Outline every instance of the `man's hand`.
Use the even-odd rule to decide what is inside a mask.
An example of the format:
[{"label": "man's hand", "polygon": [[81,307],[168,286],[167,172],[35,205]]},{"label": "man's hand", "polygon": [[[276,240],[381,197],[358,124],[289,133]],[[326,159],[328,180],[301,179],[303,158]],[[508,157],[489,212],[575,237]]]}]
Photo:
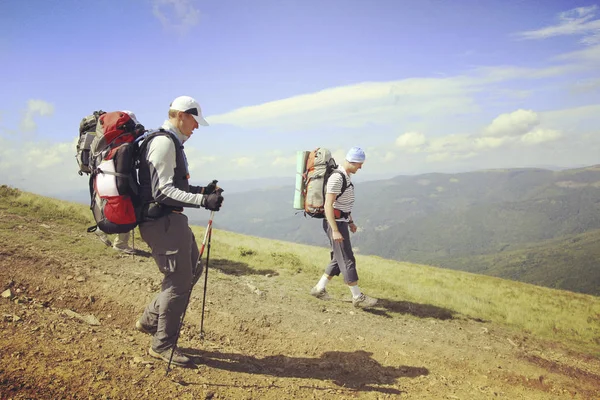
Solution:
[{"label": "man's hand", "polygon": [[203,195],[203,198],[201,204],[204,208],[213,211],[219,211],[224,199],[222,195],[221,196],[222,189],[218,189],[217,191],[211,194],[207,195]]},{"label": "man's hand", "polygon": [[332,234],[332,238],[334,242],[336,242],[340,243],[344,240],[342,234],[338,231],[333,231]]},{"label": "man's hand", "polygon": [[353,223],[355,222],[350,222],[349,224],[349,228],[352,233],[355,233],[357,230],[357,226]]},{"label": "man's hand", "polygon": [[209,195],[215,192],[218,188],[217,183],[218,182],[217,180],[213,180],[212,182],[203,188],[202,194],[207,195]]}]

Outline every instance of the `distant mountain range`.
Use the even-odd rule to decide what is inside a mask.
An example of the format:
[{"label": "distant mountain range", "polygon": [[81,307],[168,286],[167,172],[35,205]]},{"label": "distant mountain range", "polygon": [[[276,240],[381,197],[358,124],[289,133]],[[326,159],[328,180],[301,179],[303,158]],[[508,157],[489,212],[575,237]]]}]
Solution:
[{"label": "distant mountain range", "polygon": [[[600,165],[555,171],[537,168],[490,170],[451,174],[433,173],[414,176],[398,176],[388,179],[358,183],[356,187],[356,203],[353,215],[361,230],[351,238],[360,253],[494,275],[542,285],[600,295],[600,268],[593,268],[595,257],[590,256],[596,238],[600,239],[600,233],[584,236],[585,240],[579,235],[600,229]],[[305,217],[291,207],[295,187],[291,184],[239,193],[228,193],[223,208],[215,219],[215,224],[224,229],[251,235],[308,244],[329,245],[318,220]],[[193,222],[204,225],[207,214],[203,211],[188,213]],[[569,271],[576,271],[576,279],[569,279]]]}]

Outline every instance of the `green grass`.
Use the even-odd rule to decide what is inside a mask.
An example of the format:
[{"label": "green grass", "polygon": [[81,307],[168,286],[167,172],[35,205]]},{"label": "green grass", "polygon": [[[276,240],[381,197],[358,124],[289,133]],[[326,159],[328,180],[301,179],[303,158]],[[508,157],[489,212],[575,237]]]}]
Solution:
[{"label": "green grass", "polygon": [[[596,356],[600,356],[600,297],[553,289],[482,275],[384,259],[379,257],[357,255],[361,289],[381,299],[384,306],[397,318],[431,317],[436,318],[470,318],[492,322],[519,332],[557,341]],[[288,279],[281,279],[282,284],[309,289],[317,281],[329,259],[329,249],[249,236],[215,229],[212,236],[211,257],[217,267],[231,273],[276,274]],[[6,212],[52,225],[66,226],[73,236],[70,240],[62,240],[53,243],[64,243],[69,251],[85,254],[90,258],[104,249],[78,237],[85,235],[85,228],[92,224],[91,213],[86,206],[57,200],[18,191],[2,186],[0,190],[0,212]],[[335,295],[350,296],[340,277],[327,287]],[[193,226],[193,230],[199,243],[204,236],[204,227]],[[13,227],[21,223],[15,218],[8,223]],[[218,216],[214,224],[218,228]],[[323,234],[320,229],[316,234]]]}]

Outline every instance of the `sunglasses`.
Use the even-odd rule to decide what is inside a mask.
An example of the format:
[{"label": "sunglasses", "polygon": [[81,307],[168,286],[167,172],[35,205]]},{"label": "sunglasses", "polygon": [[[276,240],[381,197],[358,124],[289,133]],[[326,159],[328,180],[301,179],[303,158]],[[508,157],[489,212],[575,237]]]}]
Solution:
[{"label": "sunglasses", "polygon": [[197,116],[199,115],[198,110],[197,108],[193,108],[189,109],[183,112],[185,113]]}]

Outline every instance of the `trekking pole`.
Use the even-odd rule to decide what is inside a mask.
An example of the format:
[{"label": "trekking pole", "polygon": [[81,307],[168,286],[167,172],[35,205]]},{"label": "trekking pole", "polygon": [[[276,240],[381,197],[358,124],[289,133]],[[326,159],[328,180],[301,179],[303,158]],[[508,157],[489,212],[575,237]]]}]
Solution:
[{"label": "trekking pole", "polygon": [[[174,344],[171,350],[171,352],[166,370],[166,376],[168,374],[174,353],[174,351],[178,341],[183,322],[191,296],[193,288],[193,284],[189,290],[185,308],[183,313],[180,319],[178,328]],[[210,217],[205,233],[203,241],[201,247],[196,265],[197,266],[201,259],[206,245],[207,239],[208,237],[210,241],[210,234],[212,230],[212,224],[214,216],[215,211],[211,211]],[[204,299],[206,295],[206,276],[205,280]],[[202,313],[202,318],[204,314],[204,304],[203,302]],[[208,270],[208,254],[209,250],[208,250],[207,254],[207,272]],[[210,242],[208,248],[210,249]]]},{"label": "trekking pole", "polygon": [[[212,228],[212,223],[210,223],[211,227],[210,228],[210,232],[208,232],[207,256],[206,262],[204,286],[203,291],[202,311],[201,314],[200,339],[203,340],[205,335],[203,327],[206,300],[207,286],[207,282],[209,263],[210,250],[211,246]],[[211,220],[212,222],[212,217]]]}]

